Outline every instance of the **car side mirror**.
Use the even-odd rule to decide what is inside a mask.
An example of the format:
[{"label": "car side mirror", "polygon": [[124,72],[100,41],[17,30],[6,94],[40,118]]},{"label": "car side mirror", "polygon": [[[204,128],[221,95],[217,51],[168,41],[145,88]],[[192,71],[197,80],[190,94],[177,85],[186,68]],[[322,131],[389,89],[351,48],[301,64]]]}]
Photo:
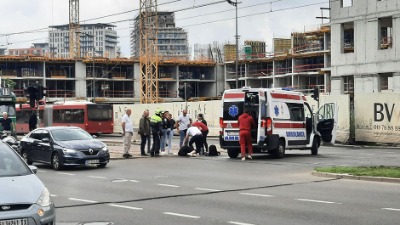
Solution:
[{"label": "car side mirror", "polygon": [[50,141],[50,139],[48,138],[44,138],[43,137],[42,142],[47,143],[51,142]]},{"label": "car side mirror", "polygon": [[34,174],[37,174],[38,170],[36,166],[34,166],[30,165],[29,167]]}]

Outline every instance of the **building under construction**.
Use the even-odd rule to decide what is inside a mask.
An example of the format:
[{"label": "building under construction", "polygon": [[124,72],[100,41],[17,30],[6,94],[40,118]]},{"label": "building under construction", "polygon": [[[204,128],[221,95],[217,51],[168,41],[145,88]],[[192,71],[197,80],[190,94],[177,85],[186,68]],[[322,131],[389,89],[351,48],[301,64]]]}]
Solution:
[{"label": "building under construction", "polygon": [[[117,31],[114,31],[115,25],[102,23],[95,24],[81,24],[79,30],[78,35],[80,39],[80,57],[92,57],[93,55],[97,57],[112,58],[118,58],[120,55],[120,49],[118,45],[118,38]],[[70,58],[70,52],[69,25],[60,25],[56,26],[50,26],[49,37],[49,46],[50,50],[49,57],[54,58]]]},{"label": "building under construction", "polygon": [[[157,29],[158,35],[157,37],[158,41],[158,55],[161,60],[169,60],[173,59],[180,60],[189,60],[189,56],[188,37],[187,33],[183,28],[176,27],[175,20],[175,16],[174,12],[157,12],[158,18],[158,25]],[[135,58],[139,58],[140,47],[140,19],[138,15],[134,21],[134,28],[131,33],[131,56]]]}]

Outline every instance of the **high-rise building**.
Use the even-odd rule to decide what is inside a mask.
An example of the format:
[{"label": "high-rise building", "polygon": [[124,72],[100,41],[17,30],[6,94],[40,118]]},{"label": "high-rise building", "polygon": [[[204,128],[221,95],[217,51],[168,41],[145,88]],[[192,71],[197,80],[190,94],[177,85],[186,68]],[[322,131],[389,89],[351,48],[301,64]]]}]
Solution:
[{"label": "high-rise building", "polygon": [[[158,12],[158,27],[157,25],[158,33],[158,54],[161,59],[169,59],[188,60],[189,58],[188,36],[186,31],[182,28],[176,27],[175,20],[175,16],[174,12]],[[131,53],[132,57],[139,57],[140,49],[140,19],[138,15],[134,22],[134,28],[131,33]]]},{"label": "high-rise building", "polygon": [[[80,24],[80,31],[81,57],[91,57],[94,52],[94,56],[98,57],[113,58],[118,58],[120,55],[120,49],[117,45],[118,43],[118,39],[117,32],[114,30],[115,26],[111,24],[98,23],[96,24]],[[49,45],[50,57],[59,58],[69,58],[69,25],[60,25],[56,26],[50,26],[49,37]]]}]

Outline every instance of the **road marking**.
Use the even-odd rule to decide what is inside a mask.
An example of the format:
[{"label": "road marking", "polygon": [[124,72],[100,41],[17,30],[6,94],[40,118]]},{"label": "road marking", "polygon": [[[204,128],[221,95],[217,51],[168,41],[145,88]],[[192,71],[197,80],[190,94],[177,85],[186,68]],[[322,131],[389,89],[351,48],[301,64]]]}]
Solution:
[{"label": "road marking", "polygon": [[83,199],[71,198],[67,198],[72,201],[77,201],[91,203],[99,203],[97,201],[87,200]]},{"label": "road marking", "polygon": [[53,197],[57,197],[59,195],[52,194],[49,196]]},{"label": "road marking", "polygon": [[184,214],[182,214],[170,212],[162,212],[164,213],[162,214],[175,216],[187,218],[198,219],[201,217],[197,216],[190,215]]},{"label": "road marking", "polygon": [[133,180],[128,180],[131,182],[135,183],[139,183],[141,181]]},{"label": "road marking", "polygon": [[400,211],[400,209],[392,208],[382,208],[383,210],[396,211]]},{"label": "road marking", "polygon": [[128,209],[135,210],[143,210],[143,208],[134,207],[121,205],[113,204],[109,204],[109,206],[115,207]]},{"label": "road marking", "polygon": [[214,189],[204,188],[195,188],[196,190],[207,191],[218,192],[223,190]]},{"label": "road marking", "polygon": [[156,184],[159,186],[172,187],[176,188],[180,187],[180,186],[168,184]]},{"label": "road marking", "polygon": [[242,195],[252,196],[263,197],[275,197],[272,195],[266,195],[262,194],[248,193],[239,193]]},{"label": "road marking", "polygon": [[242,225],[255,225],[253,224],[239,222],[231,221],[227,223],[230,223],[228,224]]},{"label": "road marking", "polygon": [[295,199],[299,201],[312,202],[318,203],[333,204],[341,204],[343,203],[339,203],[327,201],[318,200],[308,199]]},{"label": "road marking", "polygon": [[63,175],[74,176],[75,174],[70,173],[58,172],[58,173]]},{"label": "road marking", "polygon": [[106,177],[98,176],[88,176],[89,178],[98,179],[106,179]]},{"label": "road marking", "polygon": [[118,178],[116,179],[111,181],[111,182],[116,183],[128,182],[128,180],[123,178]]}]

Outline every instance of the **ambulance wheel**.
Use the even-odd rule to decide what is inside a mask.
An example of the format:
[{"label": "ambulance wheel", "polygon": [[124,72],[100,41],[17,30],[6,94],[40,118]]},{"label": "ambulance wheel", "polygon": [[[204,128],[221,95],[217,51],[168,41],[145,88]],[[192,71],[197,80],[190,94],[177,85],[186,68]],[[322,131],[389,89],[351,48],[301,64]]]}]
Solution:
[{"label": "ambulance wheel", "polygon": [[228,156],[231,158],[237,158],[239,154],[239,150],[235,149],[227,149]]},{"label": "ambulance wheel", "polygon": [[313,143],[311,149],[311,154],[314,155],[318,155],[318,149],[320,144],[319,141],[318,137],[314,137]]},{"label": "ambulance wheel", "polygon": [[273,152],[273,156],[276,158],[280,159],[284,157],[285,153],[285,144],[284,140],[280,140],[279,142],[278,149],[277,149]]}]

